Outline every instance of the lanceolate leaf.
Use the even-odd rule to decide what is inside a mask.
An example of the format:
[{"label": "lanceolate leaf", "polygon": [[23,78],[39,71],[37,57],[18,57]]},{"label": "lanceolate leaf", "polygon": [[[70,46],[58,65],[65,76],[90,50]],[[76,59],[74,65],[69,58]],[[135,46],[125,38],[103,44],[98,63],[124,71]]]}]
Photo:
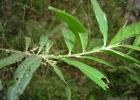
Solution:
[{"label": "lanceolate leaf", "polygon": [[29,37],[25,37],[25,41],[26,51],[27,51],[31,42],[31,39]]},{"label": "lanceolate leaf", "polygon": [[68,98],[67,100],[71,100],[71,91],[67,85],[66,90]]},{"label": "lanceolate leaf", "polygon": [[133,37],[137,35],[140,35],[140,22],[133,24],[125,27],[119,30],[118,32],[111,41],[109,45],[111,46],[121,43],[121,41],[122,41],[128,38]]},{"label": "lanceolate leaf", "polygon": [[92,6],[93,4],[93,9],[95,13],[97,20],[97,21],[99,25],[100,30],[103,35],[104,41],[104,45],[106,45],[108,33],[108,27],[105,13],[103,12],[98,3],[96,0],[91,0]]},{"label": "lanceolate leaf", "polygon": [[137,36],[134,41],[133,45],[135,46],[139,46],[140,44],[140,36]]},{"label": "lanceolate leaf", "polygon": [[87,33],[79,32],[79,36],[81,41],[82,49],[83,47],[83,52],[84,52],[88,42],[88,36],[84,34],[88,34]]},{"label": "lanceolate leaf", "polygon": [[61,79],[67,84],[67,82],[65,80],[63,75],[61,71],[57,66],[53,66],[54,68],[54,70],[56,73],[60,78]]},{"label": "lanceolate leaf", "polygon": [[98,58],[93,57],[89,56],[82,56],[79,58],[84,58],[88,59],[93,60],[106,65],[114,68],[117,68],[117,66],[116,66],[111,63]]},{"label": "lanceolate leaf", "polygon": [[62,28],[62,33],[64,37],[65,41],[66,44],[69,50],[69,52],[70,54],[74,46],[75,41],[75,37],[72,31],[69,30],[65,28]]},{"label": "lanceolate leaf", "polygon": [[103,50],[103,51],[114,55],[129,61],[133,63],[135,63],[140,66],[140,62],[133,58],[129,56],[128,55],[121,52],[110,49],[111,50]]},{"label": "lanceolate leaf", "polygon": [[24,53],[20,52],[16,53],[15,53],[11,55],[8,57],[6,57],[0,60],[0,68],[3,68],[5,66],[18,62],[22,60],[25,55]]},{"label": "lanceolate leaf", "polygon": [[40,53],[46,44],[48,39],[47,35],[45,35],[43,34],[40,38],[40,43],[39,41],[40,48],[39,46],[38,55]]},{"label": "lanceolate leaf", "polygon": [[[140,36],[136,36],[135,40],[134,41],[133,46],[139,46],[140,44]],[[133,50],[132,49],[128,51],[128,54],[130,54]]]},{"label": "lanceolate leaf", "polygon": [[[53,10],[55,13],[67,23],[72,31],[74,33],[75,37],[81,45],[83,50],[85,50],[85,49],[87,45],[88,38],[88,34],[85,28],[84,27],[79,21],[69,14],[65,12],[60,10],[53,7],[49,7],[49,9]],[[86,40],[81,40],[84,39],[84,36]]]},{"label": "lanceolate leaf", "polygon": [[15,84],[13,86],[9,87],[7,96],[7,100],[17,100],[19,94],[20,96],[24,91],[25,88],[31,79],[32,77],[33,72],[40,66],[41,62],[41,58],[38,57],[34,55],[32,55],[30,56],[20,64],[14,74],[14,78]]},{"label": "lanceolate leaf", "polygon": [[128,48],[135,50],[140,51],[140,47],[132,45],[118,45],[120,46]]},{"label": "lanceolate leaf", "polygon": [[86,75],[93,81],[100,86],[105,90],[107,90],[105,89],[109,87],[100,79],[104,78],[108,81],[107,79],[102,73],[95,69],[90,66],[87,65],[78,61],[75,61],[66,59],[62,59],[63,61],[78,68]]},{"label": "lanceolate leaf", "polygon": [[3,90],[3,86],[1,82],[1,79],[0,81],[0,91]]}]

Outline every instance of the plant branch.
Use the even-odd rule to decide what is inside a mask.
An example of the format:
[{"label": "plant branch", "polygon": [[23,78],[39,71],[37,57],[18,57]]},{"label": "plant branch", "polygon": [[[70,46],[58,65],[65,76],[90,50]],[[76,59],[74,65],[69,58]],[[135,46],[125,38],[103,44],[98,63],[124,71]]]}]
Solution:
[{"label": "plant branch", "polygon": [[[27,55],[35,55],[41,58],[46,59],[53,59],[66,58],[73,57],[80,58],[80,56],[91,54],[98,52],[102,52],[104,50],[108,50],[114,47],[117,47],[115,46],[111,47],[109,46],[107,47],[103,47],[96,49],[94,49],[90,51],[80,53],[74,54],[60,55],[52,55],[54,54],[46,55],[41,54],[37,55],[39,54],[35,54],[28,52],[21,52],[24,53]],[[22,51],[12,50],[0,48],[0,50],[8,52],[11,52],[18,53]]]}]

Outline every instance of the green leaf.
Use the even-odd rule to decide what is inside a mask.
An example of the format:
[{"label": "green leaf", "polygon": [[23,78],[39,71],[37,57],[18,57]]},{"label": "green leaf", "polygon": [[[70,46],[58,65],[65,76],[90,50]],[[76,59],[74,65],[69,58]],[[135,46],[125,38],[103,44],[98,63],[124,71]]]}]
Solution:
[{"label": "green leaf", "polygon": [[139,46],[140,44],[140,36],[136,36],[136,37],[133,44],[135,46]]},{"label": "green leaf", "polygon": [[27,51],[31,42],[31,39],[29,37],[25,37],[25,41],[26,51]]},{"label": "green leaf", "polygon": [[103,51],[114,55],[124,59],[124,60],[128,60],[130,62],[135,63],[140,66],[140,62],[133,58],[129,56],[128,55],[121,52],[110,49],[108,50],[103,50]]},{"label": "green leaf", "polygon": [[38,54],[42,51],[48,40],[48,36],[44,34],[40,37],[40,41],[39,44],[40,46],[37,54]]},{"label": "green leaf", "polygon": [[129,75],[131,79],[135,81],[139,84],[140,84],[140,80],[139,76],[135,75],[130,75],[132,74]]},{"label": "green leaf", "polygon": [[50,6],[49,5],[49,9],[53,10],[56,14],[68,24],[73,33],[74,33],[75,37],[79,43],[80,43],[83,50],[84,51],[87,45],[88,41],[88,34],[85,28],[84,27],[79,21],[69,14],[65,12]]},{"label": "green leaf", "polygon": [[111,41],[109,45],[111,46],[121,43],[121,41],[125,40],[125,39],[139,35],[140,35],[140,22],[133,24],[120,29],[118,32]]},{"label": "green leaf", "polygon": [[3,90],[3,86],[1,80],[0,81],[0,91]]},{"label": "green leaf", "polygon": [[65,80],[63,75],[61,71],[57,66],[53,66],[54,70],[56,73],[60,78],[60,79],[64,81],[64,83],[68,84],[67,83]]},{"label": "green leaf", "polygon": [[0,60],[0,68],[3,68],[5,66],[18,62],[22,60],[25,55],[24,53],[20,52],[16,53],[15,53],[11,55]]},{"label": "green leaf", "polygon": [[70,54],[74,46],[75,41],[75,37],[72,31],[69,30],[65,28],[62,28],[62,33],[64,37],[66,45],[67,45],[69,52]]},{"label": "green leaf", "polygon": [[92,6],[93,4],[93,9],[96,16],[97,21],[99,25],[100,30],[103,36],[104,42],[104,47],[106,45],[108,34],[108,27],[105,13],[103,12],[98,3],[96,0],[91,0]]},{"label": "green leaf", "polygon": [[100,79],[105,78],[108,82],[108,80],[102,73],[95,69],[85,64],[78,61],[75,61],[66,59],[62,59],[62,60],[70,65],[72,65],[78,68],[87,76],[93,81],[105,90],[107,90],[105,89],[109,87]]},{"label": "green leaf", "polygon": [[117,45],[119,46],[129,48],[135,50],[140,51],[140,47],[132,45]]},{"label": "green leaf", "polygon": [[114,68],[117,68],[117,66],[115,66],[115,65],[111,63],[98,58],[87,56],[82,56],[79,58],[84,58],[97,61],[98,62],[106,65]]},{"label": "green leaf", "polygon": [[68,100],[71,100],[71,91],[67,85],[66,90],[68,98]]},{"label": "green leaf", "polygon": [[13,86],[9,87],[7,96],[7,100],[16,100],[18,97],[18,95],[21,95],[24,91],[25,88],[31,79],[34,71],[40,66],[41,62],[41,58],[38,57],[34,55],[32,55],[27,58],[19,65],[14,74],[14,80],[15,84]]},{"label": "green leaf", "polygon": [[133,75],[137,75],[137,72],[129,66],[121,66],[121,69],[124,69],[126,72],[126,70],[133,74]]},{"label": "green leaf", "polygon": [[88,37],[87,33],[85,33],[79,32],[79,36],[80,38],[83,51],[84,52],[86,48],[88,41]]},{"label": "green leaf", "polygon": [[[133,46],[139,46],[140,44],[140,36],[136,36],[135,40],[134,41]],[[134,50],[129,50],[128,53],[129,54]]]}]

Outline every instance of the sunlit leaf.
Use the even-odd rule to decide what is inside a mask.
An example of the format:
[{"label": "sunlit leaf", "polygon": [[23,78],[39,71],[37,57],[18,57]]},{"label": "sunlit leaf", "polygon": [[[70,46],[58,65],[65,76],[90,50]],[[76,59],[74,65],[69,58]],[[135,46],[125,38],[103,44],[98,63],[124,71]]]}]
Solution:
[{"label": "sunlit leaf", "polygon": [[20,95],[24,92],[25,88],[31,79],[34,71],[40,66],[41,62],[41,58],[38,57],[34,55],[32,55],[30,56],[21,63],[16,70],[14,74],[14,80],[15,84],[13,86],[9,87],[7,95],[7,100],[16,100],[18,97]]},{"label": "sunlit leaf", "polygon": [[0,60],[0,68],[2,68],[8,65],[21,61],[25,55],[24,53],[20,52],[16,53],[15,53],[11,55]]},{"label": "sunlit leaf", "polygon": [[118,67],[113,64],[104,60],[97,58],[89,56],[82,56],[79,58],[84,58],[88,59],[93,60],[106,65],[114,68],[116,68]]},{"label": "sunlit leaf", "polygon": [[104,78],[108,81],[106,77],[100,72],[96,69],[92,68],[92,67],[85,64],[81,62],[73,60],[63,59],[62,60],[70,65],[72,65],[78,68],[87,76],[93,81],[105,90],[107,90],[105,89],[109,87],[102,81],[102,78]]},{"label": "sunlit leaf", "polygon": [[75,41],[75,37],[72,31],[69,30],[65,28],[62,28],[62,33],[64,37],[64,39],[69,51],[70,54],[74,46]]},{"label": "sunlit leaf", "polygon": [[85,49],[87,45],[88,38],[88,34],[85,28],[84,27],[79,21],[69,14],[65,12],[50,6],[49,9],[53,10],[57,15],[67,23],[74,34],[76,39],[77,39],[77,40],[81,45],[83,50],[85,50]]},{"label": "sunlit leaf", "polygon": [[99,25],[100,30],[103,35],[104,43],[104,45],[106,45],[108,34],[108,28],[106,16],[105,14],[100,7],[97,1],[95,0],[91,0],[92,6],[93,4],[93,9],[95,13],[95,15],[97,19],[97,21]]},{"label": "sunlit leaf", "polygon": [[111,41],[109,45],[111,46],[121,43],[121,41],[125,40],[125,39],[139,35],[140,35],[140,22],[133,24],[120,29]]},{"label": "sunlit leaf", "polygon": [[114,55],[129,61],[130,62],[135,63],[140,66],[140,62],[137,60],[133,58],[128,55],[121,52],[110,49],[109,50],[105,50],[103,51]]},{"label": "sunlit leaf", "polygon": [[31,42],[31,39],[29,37],[25,37],[25,41],[26,51],[27,51]]}]

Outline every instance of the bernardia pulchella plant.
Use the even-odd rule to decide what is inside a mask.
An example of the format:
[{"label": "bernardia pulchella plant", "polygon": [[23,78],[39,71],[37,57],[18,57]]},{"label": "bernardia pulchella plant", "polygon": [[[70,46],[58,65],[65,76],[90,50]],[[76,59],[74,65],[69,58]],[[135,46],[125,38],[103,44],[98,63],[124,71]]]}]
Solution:
[{"label": "bernardia pulchella plant", "polygon": [[[50,49],[53,45],[52,41],[49,40],[47,35],[45,34],[44,34],[40,37],[39,46],[34,48],[30,50],[28,50],[31,40],[29,37],[25,37],[26,44],[25,42],[26,50],[24,51],[20,51],[8,49],[0,48],[0,50],[13,53],[11,55],[0,60],[0,68],[2,68],[9,65],[17,62],[21,62],[15,71],[14,74],[13,78],[14,84],[8,88],[7,95],[7,100],[17,100],[19,99],[19,95],[23,94],[24,91],[27,85],[30,81],[32,77],[34,71],[40,66],[42,62],[47,63],[51,66],[52,66],[55,72],[66,85],[67,94],[68,96],[68,100],[72,99],[71,98],[71,92],[66,81],[65,80],[63,75],[61,71],[57,65],[57,61],[59,60],[63,61],[68,64],[76,67],[88,77],[97,84],[105,90],[108,88],[107,84],[103,81],[100,79],[105,78],[109,83],[109,81],[101,72],[94,68],[86,64],[79,61],[77,60],[80,59],[86,59],[93,60],[111,67],[117,67],[110,62],[105,61],[99,58],[96,58],[89,55],[91,54],[99,52],[105,52],[129,61],[132,63],[137,64],[135,65],[140,66],[140,62],[134,58],[130,57],[129,55],[117,50],[121,50],[119,49],[114,49],[116,48],[123,47],[128,48],[132,50],[136,50],[140,51],[140,47],[138,45],[140,44],[137,38],[139,37],[140,33],[140,22],[121,28],[112,39],[109,44],[107,44],[108,34],[108,28],[106,16],[105,14],[100,7],[97,1],[95,0],[91,0],[91,3],[93,7],[93,10],[96,16],[97,21],[99,25],[99,28],[103,36],[103,45],[98,47],[93,47],[93,49],[89,51],[86,50],[86,49],[88,42],[88,33],[87,31],[81,23],[75,18],[69,14],[65,12],[50,6],[49,9],[53,11],[55,13],[63,20],[68,24],[69,28],[70,29],[64,28],[62,28],[62,34],[64,38],[65,43],[70,53],[66,54],[62,54],[58,55],[50,54],[49,51]],[[75,39],[81,46],[82,52],[81,52],[75,54],[71,53],[75,44]],[[136,39],[133,45],[129,45],[121,44],[122,41],[131,37],[136,37]],[[2,87],[2,84],[0,80],[0,84]]]}]

